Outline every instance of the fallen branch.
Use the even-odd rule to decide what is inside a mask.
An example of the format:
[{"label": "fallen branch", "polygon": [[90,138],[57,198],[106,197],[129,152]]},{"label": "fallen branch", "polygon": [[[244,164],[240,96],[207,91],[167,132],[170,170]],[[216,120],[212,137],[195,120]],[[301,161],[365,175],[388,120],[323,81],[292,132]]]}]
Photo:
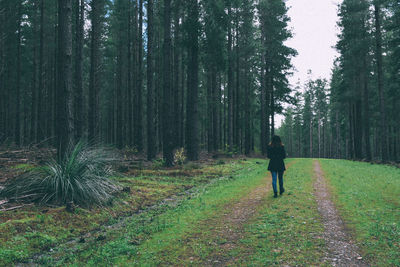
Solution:
[{"label": "fallen branch", "polygon": [[28,205],[23,205],[11,207],[6,209],[1,209],[0,211],[9,211],[13,210],[27,206],[31,206],[34,204],[26,204]]}]

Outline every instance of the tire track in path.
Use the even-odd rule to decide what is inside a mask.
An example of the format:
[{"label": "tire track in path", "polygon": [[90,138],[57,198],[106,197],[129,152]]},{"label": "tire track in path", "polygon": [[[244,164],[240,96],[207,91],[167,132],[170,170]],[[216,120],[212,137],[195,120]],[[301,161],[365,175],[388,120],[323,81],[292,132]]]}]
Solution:
[{"label": "tire track in path", "polygon": [[[211,232],[214,238],[214,242],[207,244],[214,249],[205,262],[195,257],[190,257],[201,266],[227,266],[242,265],[241,260],[247,255],[251,253],[251,249],[245,246],[241,245],[240,241],[245,237],[246,233],[244,227],[257,213],[262,205],[266,204],[267,199],[272,198],[271,189],[272,189],[271,180],[271,174],[267,172],[264,177],[256,187],[243,197],[236,201],[225,206],[221,215],[213,218],[210,218],[206,221],[201,223],[203,233]],[[231,251],[241,248],[241,254],[234,256],[230,255]],[[292,161],[286,167],[288,168],[296,162]],[[203,239],[207,239],[203,236],[197,236],[196,238]],[[218,242],[214,244],[215,240],[223,240],[223,242]],[[194,237],[187,237],[193,241]]]},{"label": "tire track in path", "polygon": [[349,236],[345,229],[345,225],[339,215],[332,200],[328,187],[319,162],[315,160],[314,163],[314,170],[316,175],[316,179],[314,183],[314,193],[318,206],[318,210],[321,216],[322,222],[324,226],[324,237],[328,250],[326,253],[324,260],[328,263],[332,264],[332,266],[368,266],[362,259],[359,253],[359,249]]}]

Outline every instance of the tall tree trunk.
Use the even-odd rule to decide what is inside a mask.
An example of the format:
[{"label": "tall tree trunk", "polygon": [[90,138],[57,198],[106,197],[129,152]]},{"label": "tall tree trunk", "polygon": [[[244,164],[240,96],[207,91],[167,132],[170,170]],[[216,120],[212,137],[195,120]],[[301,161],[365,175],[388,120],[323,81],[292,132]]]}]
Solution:
[{"label": "tall tree trunk", "polygon": [[233,141],[233,85],[234,87],[233,80],[233,66],[232,43],[232,33],[231,10],[231,1],[228,1],[228,48],[227,46],[228,54],[228,81],[227,85],[228,95],[228,136],[228,147],[229,151],[232,151]]},{"label": "tall tree trunk", "polygon": [[156,155],[155,134],[155,130],[154,119],[155,115],[154,108],[154,90],[153,57],[153,43],[154,35],[153,31],[154,23],[153,0],[148,0],[147,9],[147,34],[148,38],[147,55],[147,156],[148,160],[154,159]]},{"label": "tall tree trunk", "polygon": [[383,75],[382,58],[382,36],[381,32],[380,11],[380,7],[376,0],[374,3],[375,27],[376,54],[377,70],[378,90],[379,96],[380,118],[381,152],[383,162],[388,160],[387,130],[386,119],[385,103],[384,88]]},{"label": "tall tree trunk", "polygon": [[261,82],[261,91],[260,98],[261,112],[260,116],[261,126],[261,134],[260,139],[261,153],[265,156],[267,152],[267,138],[266,134],[267,122],[266,103],[266,89],[265,68],[265,57],[264,53],[262,53],[262,57],[261,72],[260,76]]},{"label": "tall tree trunk", "polygon": [[123,53],[124,49],[123,48],[124,42],[123,37],[124,33],[123,28],[124,27],[123,22],[124,21],[122,17],[123,11],[124,6],[122,5],[122,1],[117,2],[119,11],[118,25],[117,56],[117,63],[116,70],[117,68],[116,79],[117,79],[116,84],[116,145],[118,149],[123,149],[123,108],[122,104],[123,78],[123,68],[124,62],[123,57],[124,57]]},{"label": "tall tree trunk", "polygon": [[206,79],[207,93],[207,148],[208,152],[209,152],[213,151],[214,145],[214,141],[213,143],[214,138],[213,133],[214,133],[213,128],[213,110],[214,112],[213,105],[213,99],[212,76],[213,68],[209,67],[206,72],[207,80]]},{"label": "tall tree trunk", "polygon": [[39,142],[43,140],[44,136],[44,132],[45,128],[43,124],[44,123],[43,112],[43,106],[42,102],[44,89],[44,43],[44,16],[45,18],[44,9],[44,0],[41,0],[40,5],[40,37],[39,60],[39,82],[37,90],[37,105],[36,122],[37,120],[36,127],[37,127],[36,132],[37,133],[36,137],[36,141]]},{"label": "tall tree trunk", "polygon": [[101,69],[101,58],[100,51],[102,28],[101,16],[104,5],[103,0],[92,0],[91,5],[91,22],[92,26],[91,33],[90,65],[89,93],[88,114],[88,139],[92,141],[98,138],[99,128],[98,121],[99,99],[99,94],[101,82],[100,67]]},{"label": "tall tree trunk", "polygon": [[[32,76],[31,93],[31,100],[30,133],[30,142],[36,142],[37,138],[37,126],[36,128],[37,120],[37,115],[36,117],[37,111],[37,64],[37,47],[36,42],[33,46],[33,60],[32,58],[33,64]],[[36,4],[34,4],[35,11],[32,20],[33,27],[33,31],[36,35],[37,33],[37,25]]]},{"label": "tall tree trunk", "polygon": [[[51,99],[51,107],[50,111],[51,115],[51,135],[48,135],[54,137],[56,136],[56,127],[57,121],[56,117],[57,109],[57,98],[58,76],[58,46],[54,46],[53,55],[53,77],[54,77],[52,86]],[[54,27],[54,44],[58,44],[58,16],[57,18],[57,22],[55,22]],[[56,138],[53,138],[53,145],[56,146],[57,142]]]},{"label": "tall tree trunk", "polygon": [[244,76],[245,86],[245,117],[244,115],[245,125],[245,146],[244,144],[245,150],[245,154],[248,155],[250,154],[251,146],[251,131],[250,127],[251,127],[250,106],[250,98],[251,94],[250,90],[249,71],[248,60],[246,57],[245,64],[246,72]]},{"label": "tall tree trunk", "polygon": [[211,72],[211,87],[212,93],[211,91],[212,97],[211,103],[212,107],[212,137],[213,151],[217,151],[218,149],[218,138],[219,134],[218,119],[218,111],[219,103],[218,94],[218,90],[220,90],[217,85],[217,72],[215,65],[214,68]]},{"label": "tall tree trunk", "polygon": [[172,127],[172,123],[171,90],[171,0],[164,0],[164,42],[163,53],[164,57],[163,64],[164,62],[163,93],[163,155],[165,162],[166,166],[173,166],[173,144]]},{"label": "tall tree trunk", "polygon": [[58,9],[59,22],[59,56],[58,60],[59,82],[57,94],[57,125],[56,129],[57,141],[57,150],[59,159],[63,159],[68,145],[72,142],[73,134],[73,124],[72,101],[72,28],[71,30],[72,22],[72,0],[58,0],[59,10]]},{"label": "tall tree trunk", "polygon": [[355,110],[354,125],[354,136],[355,154],[355,158],[357,159],[361,159],[362,157],[362,127],[363,127],[362,123],[362,119],[361,108],[362,108],[361,103],[361,99],[357,98],[354,105]]},{"label": "tall tree trunk", "polygon": [[188,7],[188,17],[187,21],[188,29],[188,35],[190,42],[188,42],[188,60],[189,62],[187,70],[187,107],[186,134],[186,143],[188,159],[191,160],[197,160],[199,151],[199,136],[198,113],[198,55],[199,45],[198,41],[199,37],[199,8],[197,0],[190,0]]},{"label": "tall tree trunk", "polygon": [[239,20],[238,17],[235,24],[236,38],[236,79],[235,96],[234,121],[235,119],[234,128],[234,144],[237,150],[241,149],[240,148],[240,107],[240,74],[240,57],[239,36]]},{"label": "tall tree trunk", "polygon": [[270,78],[269,76],[270,82],[270,107],[271,125],[271,139],[275,134],[275,104],[274,89],[272,73],[270,73]]},{"label": "tall tree trunk", "polygon": [[180,104],[181,106],[180,99],[180,90],[181,92],[180,85],[181,85],[179,81],[180,73],[179,62],[179,58],[181,51],[179,41],[180,43],[180,27],[179,23],[180,17],[180,7],[181,3],[180,0],[175,0],[174,7],[174,34],[173,57],[173,109],[174,113],[173,124],[174,132],[176,133],[174,137],[174,145],[175,147],[179,146],[181,137],[180,126]]},{"label": "tall tree trunk", "polygon": [[[266,141],[265,141],[267,145],[270,143],[271,137],[270,121],[271,107],[271,93],[270,95],[272,84],[272,80],[270,68],[268,65],[271,64],[267,61],[265,61],[265,78],[266,94],[266,98],[265,102],[266,104],[265,108],[266,110],[266,119],[265,123],[266,123],[265,129],[266,133],[265,132],[266,137]],[[266,58],[267,60],[267,55]]]},{"label": "tall tree trunk", "polygon": [[143,0],[139,0],[138,12],[139,16],[138,27],[138,62],[137,85],[137,96],[136,111],[137,115],[136,119],[135,136],[135,145],[140,153],[143,149],[143,111],[142,113],[143,107],[143,50]]},{"label": "tall tree trunk", "polygon": [[132,38],[132,18],[131,14],[132,10],[132,3],[130,0],[128,4],[129,5],[128,10],[128,28],[127,59],[127,86],[125,104],[126,102],[126,107],[125,111],[126,115],[126,128],[127,126],[126,133],[127,139],[126,141],[128,146],[132,146],[133,142],[133,110],[132,95],[134,87],[132,81]]},{"label": "tall tree trunk", "polygon": [[[21,98],[20,100],[21,80],[21,29],[22,7],[22,1],[19,1],[18,8],[18,20],[17,47],[17,67],[16,88],[16,97],[15,118],[15,129],[14,138],[16,146],[20,146],[21,137],[20,120],[21,115],[20,112],[20,104]],[[0,37],[1,39],[1,34]],[[1,40],[0,43],[1,45]],[[1,64],[0,67],[1,69]],[[0,82],[1,84],[1,79]]]},{"label": "tall tree trunk", "polygon": [[84,28],[84,20],[85,22],[84,14],[85,6],[84,0],[76,0],[75,21],[77,29],[76,32],[75,63],[75,70],[74,105],[74,117],[75,139],[78,140],[82,138],[83,130],[83,82],[82,78],[83,66],[83,50]]},{"label": "tall tree trunk", "polygon": [[370,124],[369,103],[369,97],[368,82],[367,71],[366,54],[363,59],[363,63],[362,74],[361,78],[363,90],[363,112],[364,114],[363,119],[364,138],[365,140],[364,145],[365,143],[366,160],[369,161],[371,160],[371,155],[370,134]]},{"label": "tall tree trunk", "polygon": [[336,110],[335,118],[336,126],[336,158],[340,158],[342,157],[341,153],[340,130],[339,116],[339,112],[340,111]]}]

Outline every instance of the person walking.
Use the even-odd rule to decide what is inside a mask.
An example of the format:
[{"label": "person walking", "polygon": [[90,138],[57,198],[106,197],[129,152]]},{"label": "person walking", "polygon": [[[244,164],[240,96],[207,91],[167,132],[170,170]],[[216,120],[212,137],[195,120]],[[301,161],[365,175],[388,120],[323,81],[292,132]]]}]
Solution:
[{"label": "person walking", "polygon": [[277,177],[279,180],[279,184],[280,196],[285,192],[283,185],[283,175],[285,170],[286,170],[284,162],[286,155],[285,149],[280,137],[276,135],[274,135],[271,142],[267,148],[267,156],[270,160],[269,162],[268,169],[271,173],[272,177],[272,183],[274,194],[274,198],[277,198]]}]

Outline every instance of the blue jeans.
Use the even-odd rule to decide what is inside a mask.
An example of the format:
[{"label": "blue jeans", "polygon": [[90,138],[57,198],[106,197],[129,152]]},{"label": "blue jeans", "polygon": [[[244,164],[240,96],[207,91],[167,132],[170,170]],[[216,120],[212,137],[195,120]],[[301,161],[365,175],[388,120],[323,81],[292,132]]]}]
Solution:
[{"label": "blue jeans", "polygon": [[274,193],[277,193],[277,177],[279,180],[279,184],[280,192],[282,192],[284,190],[283,185],[283,175],[284,171],[278,171],[280,172],[272,171],[271,170],[272,180],[272,184]]}]

